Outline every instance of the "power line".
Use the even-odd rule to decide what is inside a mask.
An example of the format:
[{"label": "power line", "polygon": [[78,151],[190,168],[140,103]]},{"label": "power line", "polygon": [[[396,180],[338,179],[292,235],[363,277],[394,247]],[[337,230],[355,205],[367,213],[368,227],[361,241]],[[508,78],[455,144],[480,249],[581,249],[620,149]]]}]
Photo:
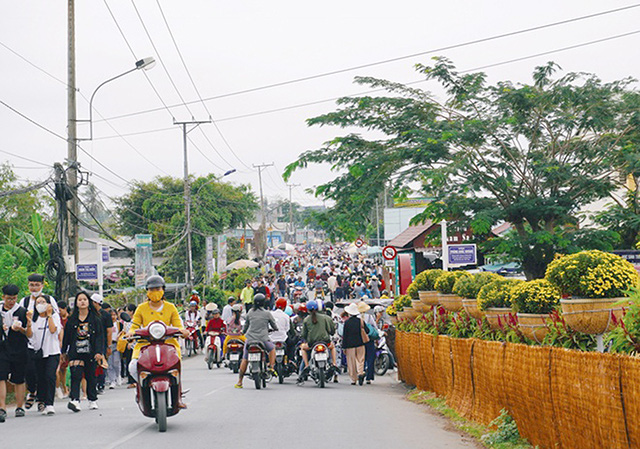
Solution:
[{"label": "power line", "polygon": [[37,122],[9,105],[5,101],[0,100],[0,104],[1,104],[16,114],[20,116],[34,125],[43,130],[55,136],[64,141],[69,141],[65,137],[53,131]]},{"label": "power line", "polygon": [[[640,7],[640,3],[563,20],[537,26],[491,36],[433,49],[398,57],[327,72],[295,79],[237,91],[210,97],[204,98],[203,101],[210,101],[254,92],[297,83],[371,67],[413,58],[433,53],[445,51],[483,43],[532,32],[602,16],[628,10],[635,8]],[[156,109],[149,109],[111,117],[108,119],[118,119],[158,111],[157,107]],[[171,108],[181,106],[181,104],[170,106]],[[198,102],[196,101],[188,102],[189,105]]]},{"label": "power line", "polygon": [[31,66],[40,71],[49,77],[62,84],[66,87],[68,87],[67,83],[54,75],[44,69],[33,63],[23,56],[5,44],[0,41],[0,45]]},{"label": "power line", "polygon": [[44,167],[51,168],[51,166],[42,162],[35,160],[22,156],[0,149],[0,152],[4,153],[23,160],[34,163],[40,165]]}]

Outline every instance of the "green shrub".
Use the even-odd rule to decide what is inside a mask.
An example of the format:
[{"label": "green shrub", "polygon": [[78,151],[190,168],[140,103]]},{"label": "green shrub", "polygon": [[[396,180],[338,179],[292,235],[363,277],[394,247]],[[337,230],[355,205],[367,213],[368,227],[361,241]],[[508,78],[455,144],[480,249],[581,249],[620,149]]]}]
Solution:
[{"label": "green shrub", "polygon": [[558,306],[561,297],[560,292],[553,284],[544,279],[534,280],[535,281],[524,282],[514,287],[512,291],[512,303],[514,311],[521,313],[540,314],[549,314]]},{"label": "green shrub", "polygon": [[414,281],[419,291],[435,291],[435,283],[438,278],[445,272],[440,269],[430,269],[422,272],[417,275]]},{"label": "green shrub", "polygon": [[407,288],[406,292],[413,300],[417,300],[419,299],[418,288],[415,281],[414,280]]},{"label": "green shrub", "polygon": [[451,272],[445,272],[440,276],[437,279],[434,284],[435,289],[439,292],[443,294],[450,294],[453,292],[453,288],[456,282],[463,277],[469,277],[471,276],[468,272],[464,271],[453,271]]},{"label": "green shrub", "polygon": [[502,279],[502,277],[494,273],[484,272],[477,273],[470,276],[466,276],[461,278],[454,284],[453,293],[461,297],[469,299],[476,299],[479,291],[483,286],[493,281]]},{"label": "green shrub", "polygon": [[513,288],[518,284],[524,282],[520,280],[510,279],[503,279],[491,282],[482,287],[477,295],[478,307],[481,310],[486,310],[487,308],[500,307],[511,307],[511,297]]}]

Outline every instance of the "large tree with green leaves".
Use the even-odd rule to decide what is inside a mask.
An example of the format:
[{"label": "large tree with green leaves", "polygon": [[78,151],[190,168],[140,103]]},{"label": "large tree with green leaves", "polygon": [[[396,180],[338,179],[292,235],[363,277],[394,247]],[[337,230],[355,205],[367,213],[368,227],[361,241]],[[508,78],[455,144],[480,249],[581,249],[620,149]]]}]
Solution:
[{"label": "large tree with green leaves", "polygon": [[[182,280],[186,269],[185,214],[184,182],[181,178],[159,177],[150,182],[136,182],[129,193],[118,199],[116,210],[119,231],[125,235],[133,236],[137,234],[146,233],[152,234],[156,253],[167,258],[161,270],[172,280]],[[247,185],[236,186],[222,182],[213,175],[191,179],[191,187],[192,205],[191,209],[192,223],[192,242],[195,278],[202,278],[205,268],[205,237],[217,235],[229,229],[243,225],[250,221],[258,207],[257,199]]]},{"label": "large tree with green leaves", "polygon": [[335,201],[335,207],[329,213],[334,219],[330,232],[335,236],[351,238],[362,231],[375,200],[389,184],[397,197],[405,195],[419,185],[421,193],[434,199],[418,219],[450,220],[459,228],[471,227],[476,234],[487,234],[493,225],[504,221],[512,223],[515,230],[509,252],[518,258],[529,278],[540,277],[556,252],[568,245],[565,232],[578,226],[577,214],[581,207],[608,195],[616,188],[619,172],[626,163],[623,152],[636,152],[635,140],[639,122],[639,94],[630,88],[631,78],[605,84],[596,75],[575,73],[556,76],[559,67],[553,63],[535,68],[532,84],[517,84],[506,81],[488,84],[484,73],[459,74],[451,62],[443,58],[435,58],[432,66],[417,65],[417,70],[444,90],[444,101],[423,90],[380,79],[356,78],[357,83],[386,91],[389,95],[339,99],[337,111],[308,120],[309,125],[358,127],[371,132],[377,138],[368,138],[354,133],[335,138],[320,149],[305,152],[285,170],[285,176],[312,163],[329,163],[340,175],[315,189],[316,194]]}]

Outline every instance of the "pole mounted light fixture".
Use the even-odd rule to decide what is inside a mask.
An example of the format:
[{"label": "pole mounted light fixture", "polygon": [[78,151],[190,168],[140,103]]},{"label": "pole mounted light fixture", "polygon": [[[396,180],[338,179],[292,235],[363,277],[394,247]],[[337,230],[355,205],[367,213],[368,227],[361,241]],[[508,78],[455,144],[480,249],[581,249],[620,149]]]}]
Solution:
[{"label": "pole mounted light fixture", "polygon": [[90,132],[89,138],[77,138],[76,140],[80,141],[93,140],[93,108],[92,106],[94,98],[99,89],[106,84],[117,79],[137,70],[141,69],[146,71],[154,67],[156,63],[155,59],[152,57],[147,57],[137,61],[136,60],[135,67],[109,79],[105,81],[98,85],[91,95],[89,103],[89,111],[90,111],[88,120],[77,120],[77,122],[89,122]]}]

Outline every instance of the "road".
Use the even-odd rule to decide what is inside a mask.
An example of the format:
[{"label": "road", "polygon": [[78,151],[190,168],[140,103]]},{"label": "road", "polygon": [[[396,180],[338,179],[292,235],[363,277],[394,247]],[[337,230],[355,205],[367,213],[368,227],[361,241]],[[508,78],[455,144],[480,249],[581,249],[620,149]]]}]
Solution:
[{"label": "road", "polygon": [[184,361],[183,372],[185,388],[190,388],[186,401],[189,408],[168,420],[168,431],[160,435],[153,420],[142,416],[135,403],[133,391],[122,387],[106,391],[99,399],[100,410],[90,412],[85,401],[81,413],[74,414],[66,408],[66,400],[57,400],[55,416],[40,416],[36,411],[28,411],[26,417],[17,419],[9,409],[6,423],[0,425],[0,439],[3,448],[65,448],[69,445],[85,448],[179,448],[192,445],[227,448],[297,449],[301,447],[310,449],[345,448],[390,449],[435,448],[477,448],[476,443],[450,428],[447,421],[429,412],[425,407],[412,404],[403,398],[405,391],[403,385],[396,382],[394,373],[379,378],[371,385],[351,386],[346,375],[341,376],[339,384],[331,383],[323,391],[310,381],[303,386],[297,386],[291,377],[282,386],[272,381],[265,390],[256,391],[248,377],[243,390],[233,389],[237,377],[226,368],[208,370],[201,355]]}]

